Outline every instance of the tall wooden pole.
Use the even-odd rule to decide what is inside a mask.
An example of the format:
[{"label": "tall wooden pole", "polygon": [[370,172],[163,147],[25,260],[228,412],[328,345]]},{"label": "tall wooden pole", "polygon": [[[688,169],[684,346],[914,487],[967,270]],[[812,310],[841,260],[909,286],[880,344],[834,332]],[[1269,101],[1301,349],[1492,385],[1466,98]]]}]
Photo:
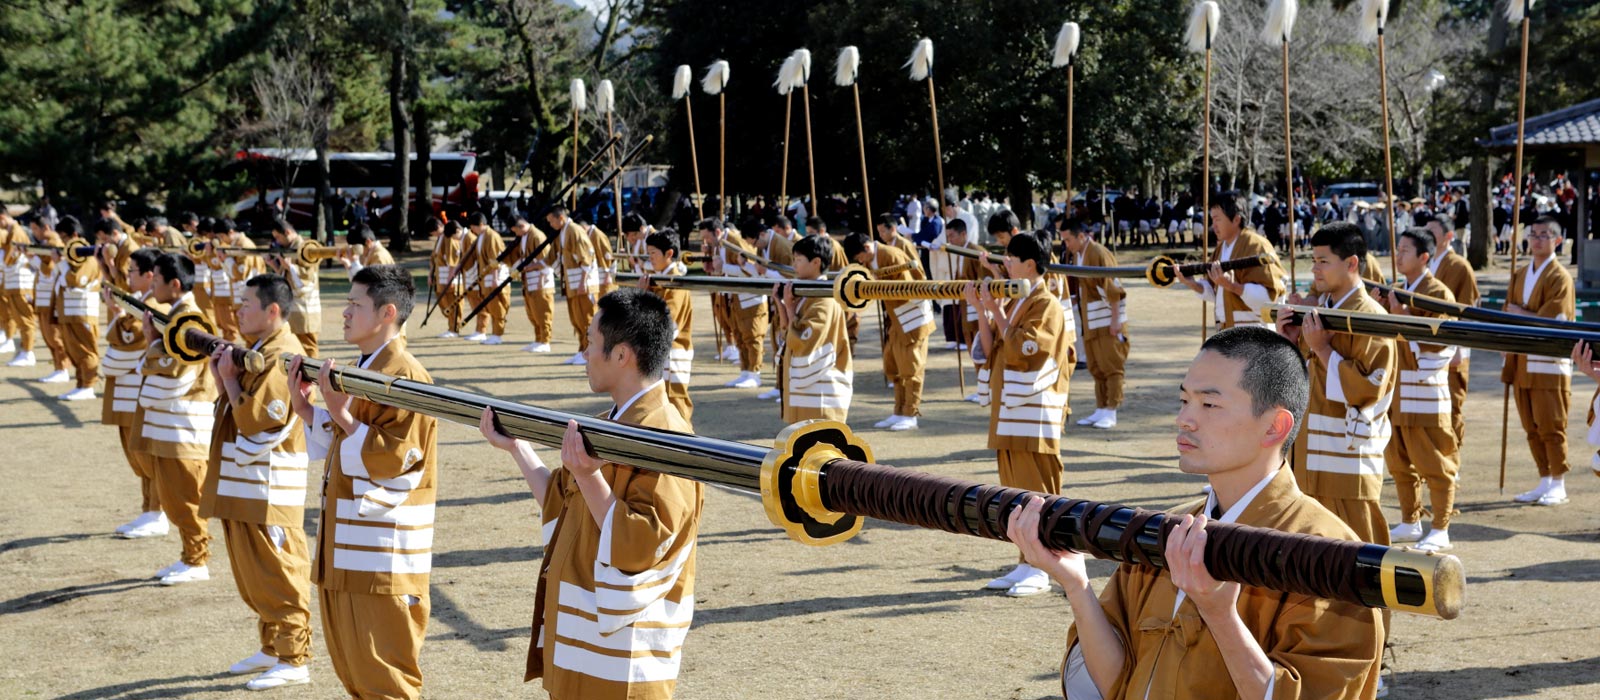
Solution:
[{"label": "tall wooden pole", "polygon": [[820,201],[817,190],[814,168],[814,154],[812,137],[811,120],[809,105],[809,80],[802,84],[802,99],[804,111],[807,152],[808,172],[811,196],[811,203],[807,210],[808,216],[818,216]]},{"label": "tall wooden pole", "polygon": [[786,106],[785,113],[782,158],[782,170],[780,178],[780,192],[779,211],[786,211],[788,202],[787,195],[787,181],[791,128],[792,102],[792,92],[785,92]]},{"label": "tall wooden pole", "polygon": [[726,97],[725,88],[718,93],[719,101],[719,202],[718,213],[719,219],[726,221],[725,175],[726,157],[726,114],[725,103]]},{"label": "tall wooden pole", "polygon": [[1397,265],[1395,221],[1393,211],[1397,203],[1397,199],[1394,193],[1392,171],[1390,137],[1390,120],[1388,106],[1384,29],[1381,24],[1378,29],[1377,44],[1377,51],[1380,73],[1380,95],[1382,118],[1382,129],[1384,148],[1384,173],[1386,186],[1385,193],[1388,200],[1385,204],[1386,217],[1388,226],[1389,250],[1391,261],[1391,282],[1399,283]]},{"label": "tall wooden pole", "polygon": [[1288,211],[1289,255],[1289,264],[1291,276],[1291,290],[1298,294],[1296,267],[1296,239],[1295,226],[1298,217],[1295,208],[1295,182],[1292,155],[1292,140],[1290,119],[1289,64],[1289,42],[1286,35],[1282,43],[1282,76],[1285,161],[1285,171],[1287,190],[1286,198]]},{"label": "tall wooden pole", "polygon": [[[612,185],[616,228],[617,235],[622,236],[622,178],[620,173]],[[607,111],[607,137],[608,141],[615,134],[613,112]],[[614,144],[608,149],[612,168],[615,169],[617,165],[616,145]],[[637,263],[630,263],[631,266]]]},{"label": "tall wooden pole", "polygon": [[[578,153],[580,145],[579,120],[580,114],[578,110],[574,108],[573,116],[572,177],[574,181],[577,179],[578,171]],[[571,191],[569,209],[575,209],[577,202],[578,188],[575,184]]]},{"label": "tall wooden pole", "polygon": [[852,82],[851,86],[853,94],[862,174],[863,206],[864,218],[868,227],[872,227],[873,211],[870,204],[870,194],[868,180],[868,174],[861,106],[858,84]]},{"label": "tall wooden pole", "polygon": [[[1204,248],[1204,260],[1208,261],[1212,258],[1209,237],[1210,231],[1210,209],[1209,205],[1210,183],[1209,173],[1210,157],[1211,105],[1211,82],[1212,62],[1211,35],[1208,27],[1206,41],[1204,76],[1204,99],[1202,189],[1202,230],[1201,234]],[[1202,321],[1200,327],[1200,336],[1203,344],[1207,336],[1208,310],[1208,301],[1202,298]]]},{"label": "tall wooden pole", "polygon": [[[1520,215],[1523,196],[1523,164],[1525,129],[1526,88],[1528,68],[1528,50],[1530,27],[1528,13],[1531,3],[1523,0],[1523,10],[1521,25],[1521,41],[1517,129],[1517,137],[1514,160],[1514,198],[1512,214],[1512,234],[1510,258],[1511,278],[1515,279],[1520,233]],[[1507,382],[1503,392],[1499,490],[1503,495],[1505,487],[1511,385]],[[1508,305],[1512,292],[1512,285],[1508,285],[1506,299]],[[1521,299],[1526,305],[1527,299]]]},{"label": "tall wooden pole", "polygon": [[944,197],[945,186],[942,168],[942,149],[941,145],[934,84],[932,73],[930,69],[927,81],[932,119],[932,128],[936,153],[936,173],[938,188],[937,198],[941,203]]},{"label": "tall wooden pole", "polygon": [[704,197],[699,174],[695,136],[695,129],[692,108],[692,100],[687,93],[684,98],[688,125],[689,142],[691,149],[691,163],[693,171],[693,178],[695,189],[695,200],[697,211],[697,217],[704,219],[703,201]]},{"label": "tall wooden pole", "polygon": [[1067,67],[1067,136],[1065,193],[1067,213],[1071,213],[1073,197],[1074,106],[1074,65],[1069,61]]}]

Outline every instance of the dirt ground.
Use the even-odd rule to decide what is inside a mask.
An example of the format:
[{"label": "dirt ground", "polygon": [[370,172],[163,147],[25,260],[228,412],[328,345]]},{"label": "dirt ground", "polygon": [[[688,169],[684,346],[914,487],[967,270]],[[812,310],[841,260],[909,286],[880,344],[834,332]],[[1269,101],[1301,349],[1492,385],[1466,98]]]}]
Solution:
[{"label": "dirt ground", "polygon": [[[1015,550],[1006,544],[873,522],[851,542],[820,549],[795,544],[768,522],[755,496],[709,489],[700,543],[697,616],[685,650],[678,697],[694,699],[930,698],[1045,698],[1058,696],[1057,669],[1071,612],[1059,592],[1020,600],[977,589],[1014,562]],[[130,699],[243,697],[243,680],[226,674],[227,665],[256,651],[253,617],[237,596],[220,539],[213,539],[212,581],[163,589],[150,574],[178,557],[178,539],[114,540],[110,530],[135,515],[139,496],[112,429],[99,425],[100,403],[58,403],[61,386],[33,383],[47,368],[30,369],[0,368],[0,443],[13,457],[0,466],[8,492],[0,526],[0,698]],[[1572,502],[1557,509],[1517,506],[1498,491],[1499,357],[1481,352],[1474,357],[1459,518],[1451,531],[1469,575],[1466,608],[1454,622],[1401,614],[1395,618],[1392,697],[1409,699],[1548,698],[1600,697],[1600,608],[1592,603],[1600,575],[1600,483],[1591,475],[1583,428],[1591,381],[1578,377],[1571,412]],[[436,698],[544,698],[540,685],[521,683],[539,554],[537,507],[510,459],[482,443],[475,430],[453,424],[440,430],[440,487],[431,621],[422,657],[426,696]],[[1126,404],[1112,432],[1070,425],[1064,440],[1065,491],[1074,496],[1163,509],[1194,496],[1203,480],[1178,473],[1172,456],[1176,385],[1198,345],[1199,299],[1186,291],[1153,289],[1141,282],[1130,286],[1132,342]],[[921,431],[894,434],[869,427],[889,412],[893,397],[880,378],[876,319],[864,319],[851,421],[885,464],[983,480],[997,479],[992,453],[983,448],[988,413],[960,400],[955,353],[939,350],[930,361]],[[444,323],[411,321],[412,349],[440,384],[589,415],[607,408],[605,400],[587,393],[581,370],[560,364],[576,347],[559,308],[555,352],[545,356],[517,353],[532,334],[517,300],[505,345],[494,348],[434,338]],[[767,445],[781,428],[776,403],[756,401],[755,391],[722,388],[738,367],[715,362],[708,304],[702,295],[696,311],[695,422],[701,434]],[[312,685],[278,692],[283,697],[339,698],[343,692],[326,659],[316,623]],[[1513,426],[1506,493],[1521,491],[1537,479],[1524,443]],[[339,296],[327,288],[324,351],[348,359],[354,348],[339,342]],[[1073,382],[1072,407],[1077,417],[1093,410],[1091,381],[1082,370]],[[317,495],[311,494],[306,523],[315,528]],[[1392,486],[1385,492],[1385,514],[1396,517]],[[1093,562],[1098,587],[1112,566]]]}]

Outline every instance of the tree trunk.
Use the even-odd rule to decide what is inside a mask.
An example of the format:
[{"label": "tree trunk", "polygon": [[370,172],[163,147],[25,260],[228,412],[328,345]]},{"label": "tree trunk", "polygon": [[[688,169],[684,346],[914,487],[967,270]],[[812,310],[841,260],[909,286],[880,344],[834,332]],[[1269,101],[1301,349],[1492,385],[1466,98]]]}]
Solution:
[{"label": "tree trunk", "polygon": [[330,240],[332,228],[339,222],[329,222],[327,217],[331,183],[329,150],[329,139],[334,103],[334,87],[330,82],[322,87],[323,94],[319,96],[319,116],[314,139],[318,168],[318,189],[315,197],[314,228],[316,240],[325,243]]},{"label": "tree trunk", "polygon": [[433,186],[431,160],[431,135],[430,114],[425,104],[419,101],[415,106],[414,113],[415,149],[417,153],[417,166],[420,178],[417,187],[418,210],[422,217],[432,217],[436,213],[432,194]]},{"label": "tree trunk", "polygon": [[[1468,260],[1474,269],[1485,269],[1490,263],[1491,242],[1495,232],[1491,230],[1493,203],[1491,193],[1490,154],[1482,149],[1474,149],[1474,155],[1469,166],[1470,188],[1470,216],[1472,235],[1468,251]],[[1490,12],[1491,21],[1485,54],[1492,56],[1502,53],[1508,41],[1508,24],[1502,12]],[[1499,80],[1489,80],[1480,85],[1476,107],[1478,113],[1494,113],[1501,86]]]},{"label": "tree trunk", "polygon": [[[409,251],[410,226],[409,216],[411,135],[411,122],[410,107],[407,100],[408,60],[406,48],[402,43],[391,50],[391,68],[389,84],[390,109],[393,137],[395,176],[391,205],[394,216],[394,228],[391,232],[391,252]],[[405,15],[401,29],[402,35],[408,31],[405,25],[409,25],[409,0],[398,0]]]}]

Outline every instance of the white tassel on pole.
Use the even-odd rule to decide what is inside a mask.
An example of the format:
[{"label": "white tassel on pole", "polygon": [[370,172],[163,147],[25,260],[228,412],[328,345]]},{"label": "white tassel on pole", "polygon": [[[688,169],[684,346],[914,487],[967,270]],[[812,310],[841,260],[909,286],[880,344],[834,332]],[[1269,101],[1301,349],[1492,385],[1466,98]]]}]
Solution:
[{"label": "white tassel on pole", "polygon": [[1079,25],[1074,22],[1065,22],[1060,29],[1056,37],[1054,47],[1053,67],[1064,67],[1071,64],[1078,50],[1081,36]]},{"label": "white tassel on pole", "polygon": [[1297,17],[1298,7],[1297,0],[1272,0],[1268,6],[1262,38],[1268,45],[1277,46],[1289,41]]},{"label": "white tassel on pole", "polygon": [[812,56],[808,49],[801,48],[794,51],[792,56],[796,61],[797,66],[795,75],[798,80],[796,86],[808,84],[811,71]]},{"label": "white tassel on pole", "polygon": [[1196,4],[1192,10],[1186,35],[1187,48],[1194,52],[1203,52],[1210,49],[1216,36],[1220,20],[1220,9],[1217,3],[1211,0],[1206,0]]},{"label": "white tassel on pole", "polygon": [[729,64],[723,60],[718,60],[708,67],[706,75],[702,82],[703,91],[710,95],[717,95],[725,89],[728,83],[730,68]]},{"label": "white tassel on pole", "polygon": [[570,92],[572,109],[576,112],[586,111],[587,93],[583,79],[574,79],[571,83]]},{"label": "white tassel on pole", "polygon": [[774,85],[779,95],[788,95],[797,85],[795,74],[799,71],[798,61],[794,55],[785,58],[780,67]]},{"label": "white tassel on pole", "polygon": [[1535,4],[1535,0],[1506,0],[1505,16],[1510,24],[1519,24],[1525,18],[1525,12]]},{"label": "white tassel on pole", "polygon": [[609,80],[602,80],[597,86],[594,93],[595,109],[596,113],[602,115],[610,114],[614,111],[615,101],[613,83]]},{"label": "white tassel on pole", "polygon": [[692,68],[687,65],[680,65],[677,69],[674,78],[672,90],[672,100],[682,99],[688,95],[693,81],[692,74]]},{"label": "white tassel on pole", "polygon": [[910,67],[910,78],[914,81],[920,81],[928,79],[933,65],[933,45],[931,39],[923,38],[918,41],[910,58],[903,67]]},{"label": "white tassel on pole", "polygon": [[1360,14],[1357,37],[1361,43],[1373,43],[1382,32],[1387,19],[1388,5],[1388,0],[1363,0],[1360,10]]},{"label": "white tassel on pole", "polygon": [[837,86],[852,86],[858,78],[860,58],[858,49],[854,46],[847,46],[840,50],[836,63],[836,69],[834,81]]}]

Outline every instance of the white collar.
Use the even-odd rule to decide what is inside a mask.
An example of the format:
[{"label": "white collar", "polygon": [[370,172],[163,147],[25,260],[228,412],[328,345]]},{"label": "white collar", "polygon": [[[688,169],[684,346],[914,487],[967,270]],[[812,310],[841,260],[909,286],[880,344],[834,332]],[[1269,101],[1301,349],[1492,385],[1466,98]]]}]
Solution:
[{"label": "white collar", "polygon": [[[1283,467],[1280,465],[1279,470],[1275,470],[1256,484],[1248,491],[1218,519],[1212,522],[1233,523],[1274,478]],[[1214,489],[1208,493],[1203,512],[1208,518],[1217,506]],[[1176,595],[1172,614],[1175,618],[1186,597],[1186,593],[1180,589]]]},{"label": "white collar", "polygon": [[1428,270],[1433,273],[1436,274],[1443,259],[1449,255],[1451,251],[1447,247],[1445,250],[1431,258],[1427,266]]},{"label": "white collar", "polygon": [[392,342],[394,338],[391,338],[364,359],[358,361],[357,366],[360,369],[367,369],[378,354],[379,354]]},{"label": "white collar", "polygon": [[[1338,309],[1354,294],[1361,288],[1361,284],[1359,283],[1352,287],[1344,296],[1340,298],[1338,302],[1326,307],[1330,309]],[[1325,301],[1331,298],[1326,294],[1322,296]]]},{"label": "white collar", "polygon": [[614,406],[610,416],[610,420],[617,420],[641,397],[664,382],[664,378],[658,378],[655,382],[647,385],[626,402],[620,406]]},{"label": "white collar", "polygon": [[1421,281],[1430,275],[1431,271],[1427,269],[1424,269],[1423,273],[1417,277],[1414,281],[1409,281],[1405,286],[1405,290],[1409,292],[1414,291]]},{"label": "white collar", "polygon": [[[1216,521],[1230,523],[1236,522],[1242,513],[1268,484],[1277,476],[1279,470],[1275,470],[1257,483],[1248,491]],[[1204,512],[1208,518],[1218,505],[1214,489],[1208,493]]]}]

